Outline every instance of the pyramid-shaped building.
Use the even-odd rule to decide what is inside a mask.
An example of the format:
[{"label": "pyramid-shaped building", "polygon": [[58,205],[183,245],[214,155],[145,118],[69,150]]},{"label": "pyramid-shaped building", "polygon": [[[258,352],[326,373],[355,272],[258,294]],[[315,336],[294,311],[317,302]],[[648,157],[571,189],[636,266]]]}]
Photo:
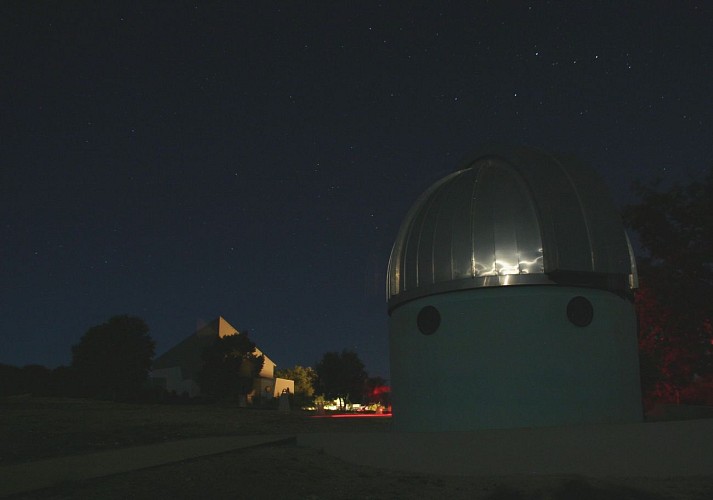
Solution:
[{"label": "pyramid-shaped building", "polygon": [[[221,316],[214,320],[197,329],[194,333],[157,358],[154,362],[150,376],[153,384],[163,387],[170,392],[191,397],[196,397],[200,395],[200,388],[198,384],[198,376],[203,366],[202,352],[217,339],[232,335],[240,335],[240,332]],[[253,398],[278,397],[285,388],[294,394],[294,381],[275,377],[274,372],[277,365],[257,347],[254,354],[265,357],[262,369],[253,382],[253,391],[248,397]]]}]

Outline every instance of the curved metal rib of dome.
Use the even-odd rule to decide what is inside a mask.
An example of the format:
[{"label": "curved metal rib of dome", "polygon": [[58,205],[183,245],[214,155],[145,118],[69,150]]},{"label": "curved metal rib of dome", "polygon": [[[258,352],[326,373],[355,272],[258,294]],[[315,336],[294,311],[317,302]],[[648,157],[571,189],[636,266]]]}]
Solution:
[{"label": "curved metal rib of dome", "polygon": [[461,169],[438,181],[417,200],[402,224],[392,251],[388,269],[387,296],[390,310],[403,302],[431,294],[478,287],[532,284],[574,284],[620,291],[634,287],[636,279],[635,264],[625,232],[602,181],[590,170],[572,159],[563,159],[530,149],[521,148],[481,155]]}]

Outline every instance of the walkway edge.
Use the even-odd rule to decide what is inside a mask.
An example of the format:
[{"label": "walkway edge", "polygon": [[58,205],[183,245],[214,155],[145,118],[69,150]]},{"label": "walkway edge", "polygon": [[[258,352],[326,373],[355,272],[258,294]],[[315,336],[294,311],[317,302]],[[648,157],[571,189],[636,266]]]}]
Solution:
[{"label": "walkway edge", "polygon": [[248,436],[226,436],[190,439],[98,452],[87,454],[61,457],[4,466],[0,467],[0,496],[4,496],[51,487],[69,481],[78,481],[162,465],[199,457],[218,454],[239,449],[294,440],[294,436],[286,435],[252,435]]}]

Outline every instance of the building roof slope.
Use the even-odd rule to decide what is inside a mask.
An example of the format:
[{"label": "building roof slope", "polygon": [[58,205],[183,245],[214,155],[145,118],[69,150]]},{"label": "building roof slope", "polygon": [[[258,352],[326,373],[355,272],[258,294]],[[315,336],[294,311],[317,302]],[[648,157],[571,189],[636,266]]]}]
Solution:
[{"label": "building roof slope", "polygon": [[[153,365],[153,370],[177,367],[181,368],[183,378],[195,380],[203,365],[202,353],[215,339],[241,333],[221,316],[204,325],[198,328],[195,332],[154,360]],[[256,348],[256,354],[265,356],[264,367],[270,364],[275,365],[263,352]]]}]

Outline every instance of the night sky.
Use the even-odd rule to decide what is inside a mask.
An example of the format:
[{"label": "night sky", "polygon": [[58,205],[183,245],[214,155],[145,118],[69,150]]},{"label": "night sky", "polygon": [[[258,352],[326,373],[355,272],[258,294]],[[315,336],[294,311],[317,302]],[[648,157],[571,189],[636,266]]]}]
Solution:
[{"label": "night sky", "polygon": [[367,2],[42,2],[21,0],[0,3],[0,364],[57,366],[71,362],[71,348],[89,328],[119,313],[145,318],[160,354],[193,332],[198,324],[221,315],[249,336],[281,367],[312,365],[327,351],[355,349],[371,375],[388,376],[388,337],[384,282],[389,253],[400,223],[412,203],[430,184],[457,168],[471,152],[488,143],[523,145],[579,156],[602,175],[619,205],[632,202],[631,181],[661,177],[667,182],[700,178],[713,162],[713,7],[707,2],[467,2],[459,3]]}]

